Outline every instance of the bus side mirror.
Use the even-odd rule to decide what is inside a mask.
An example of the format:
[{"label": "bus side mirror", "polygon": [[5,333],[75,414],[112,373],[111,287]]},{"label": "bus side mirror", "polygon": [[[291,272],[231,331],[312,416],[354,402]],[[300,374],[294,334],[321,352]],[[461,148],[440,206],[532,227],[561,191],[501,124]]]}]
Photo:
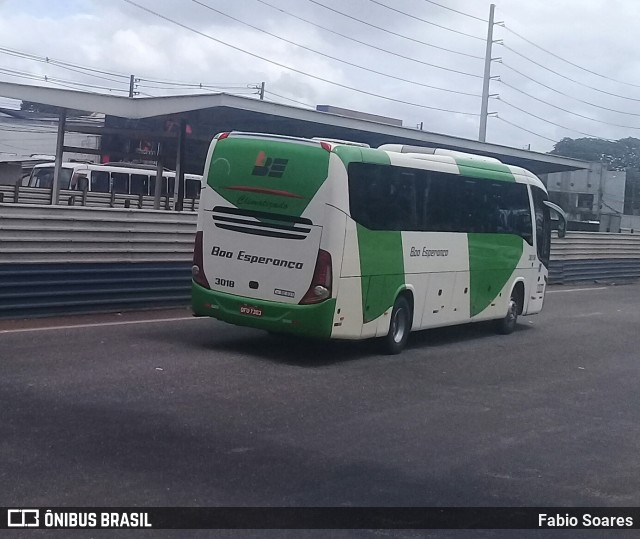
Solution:
[{"label": "bus side mirror", "polygon": [[551,202],[545,200],[544,204],[552,210],[557,213],[559,218],[558,227],[558,237],[562,238],[566,236],[567,224],[567,216],[563,209],[559,206]]},{"label": "bus side mirror", "polygon": [[560,219],[558,225],[558,237],[563,239],[566,235],[566,222],[564,219]]}]

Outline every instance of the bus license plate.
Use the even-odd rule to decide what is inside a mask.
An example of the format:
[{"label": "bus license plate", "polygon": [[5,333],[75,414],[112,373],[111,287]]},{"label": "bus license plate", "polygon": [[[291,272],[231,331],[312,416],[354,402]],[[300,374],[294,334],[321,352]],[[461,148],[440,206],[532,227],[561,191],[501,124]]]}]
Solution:
[{"label": "bus license plate", "polygon": [[242,314],[260,317],[263,315],[263,311],[260,308],[248,305],[241,305],[240,308],[240,313]]}]

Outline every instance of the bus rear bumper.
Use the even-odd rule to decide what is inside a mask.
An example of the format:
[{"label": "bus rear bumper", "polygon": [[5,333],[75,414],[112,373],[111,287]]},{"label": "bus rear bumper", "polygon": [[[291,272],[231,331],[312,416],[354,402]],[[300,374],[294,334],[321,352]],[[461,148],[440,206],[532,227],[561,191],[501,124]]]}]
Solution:
[{"label": "bus rear bumper", "polygon": [[321,303],[313,305],[306,305],[288,304],[259,300],[205,289],[192,281],[192,309],[195,316],[209,316],[232,324],[257,328],[274,332],[286,333],[319,338],[329,338],[331,334],[336,303],[336,299],[329,299]]}]

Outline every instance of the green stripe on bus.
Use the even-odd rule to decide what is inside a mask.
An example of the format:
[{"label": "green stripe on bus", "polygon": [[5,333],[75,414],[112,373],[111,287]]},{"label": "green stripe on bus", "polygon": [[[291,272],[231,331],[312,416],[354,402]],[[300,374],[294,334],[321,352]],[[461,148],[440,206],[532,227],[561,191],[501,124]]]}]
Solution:
[{"label": "green stripe on bus", "polygon": [[328,176],[329,153],[319,146],[296,144],[270,140],[243,139],[230,137],[217,142],[206,182],[219,194],[234,206],[244,209],[270,212],[299,217],[302,214],[316,193]]},{"label": "green stripe on bus", "polygon": [[514,182],[515,178],[509,167],[501,163],[484,162],[467,158],[455,157],[454,158],[459,168],[461,175],[474,178],[483,178],[493,180]]},{"label": "green stripe on bus", "polygon": [[386,152],[380,150],[350,146],[337,146],[333,151],[343,162],[346,168],[352,162],[361,162],[375,164],[390,165],[391,163],[389,156]]},{"label": "green stripe on bus", "polygon": [[470,280],[470,313],[472,317],[478,315],[495,299],[514,272],[521,258],[523,250],[523,240],[518,236],[506,234],[473,234],[469,233],[468,238]]},{"label": "green stripe on bus", "polygon": [[388,309],[394,305],[396,291],[405,284],[403,252],[401,232],[391,231],[372,231],[358,224],[357,228],[362,288],[362,303],[363,321],[366,323],[379,317]]}]

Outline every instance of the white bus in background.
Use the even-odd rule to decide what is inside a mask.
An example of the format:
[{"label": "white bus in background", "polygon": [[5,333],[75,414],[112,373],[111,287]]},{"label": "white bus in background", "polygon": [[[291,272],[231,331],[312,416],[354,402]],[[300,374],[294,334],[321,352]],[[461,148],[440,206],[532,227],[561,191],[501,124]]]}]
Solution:
[{"label": "white bus in background", "polygon": [[[89,192],[123,194],[151,196],[155,195],[156,168],[143,165],[128,163],[120,163],[96,164],[76,162],[64,162],[62,168],[59,188],[82,191],[86,188]],[[53,183],[55,163],[47,163],[34,166],[26,184],[30,187],[51,189]],[[198,199],[200,195],[201,181],[201,176],[192,174],[185,174],[185,199]],[[175,193],[175,172],[164,170],[161,196],[173,197]]]}]

